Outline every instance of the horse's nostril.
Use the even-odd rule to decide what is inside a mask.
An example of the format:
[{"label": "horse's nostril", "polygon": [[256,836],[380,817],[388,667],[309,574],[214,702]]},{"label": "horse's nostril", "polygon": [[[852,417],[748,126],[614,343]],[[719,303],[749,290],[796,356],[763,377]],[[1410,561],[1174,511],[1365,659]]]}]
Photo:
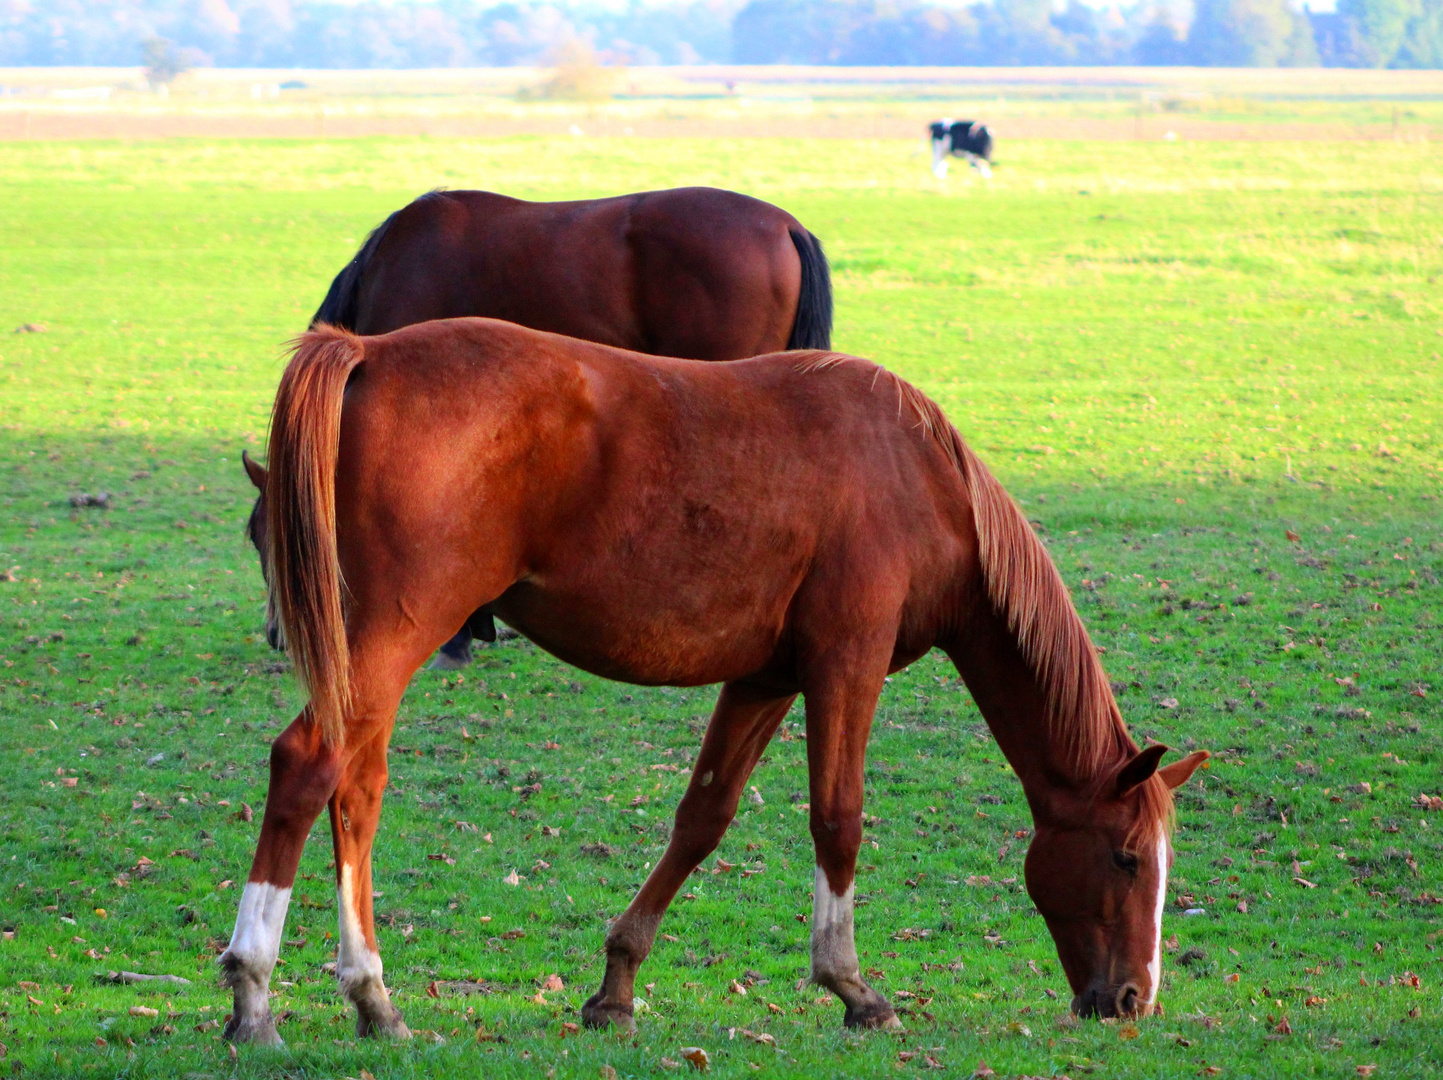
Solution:
[{"label": "horse's nostril", "polygon": [[1127,1016],[1136,1012],[1140,995],[1138,986],[1129,983],[1120,988],[1116,998],[1117,1011],[1119,1015]]}]

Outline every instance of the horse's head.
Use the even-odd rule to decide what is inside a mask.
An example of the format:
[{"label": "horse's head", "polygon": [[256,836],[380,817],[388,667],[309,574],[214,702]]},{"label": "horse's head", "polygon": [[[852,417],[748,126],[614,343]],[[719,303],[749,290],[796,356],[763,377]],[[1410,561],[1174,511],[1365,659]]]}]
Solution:
[{"label": "horse's head", "polygon": [[1156,744],[1133,755],[1090,792],[1056,797],[1037,818],[1035,836],[1026,859],[1026,885],[1032,899],[1048,924],[1074,996],[1072,1006],[1078,1015],[1108,1017],[1150,1014],[1155,1009],[1161,970],[1161,924],[1171,852],[1169,838],[1170,790],[1182,785],[1210,754],[1201,750],[1160,769],[1157,765],[1168,748]]},{"label": "horse's head", "polygon": [[[259,556],[263,578],[268,579],[268,555],[266,487],[269,470],[252,459],[243,450],[242,459],[247,475],[259,493],[246,525],[246,535],[255,547]],[[284,649],[284,642],[276,612],[268,596],[265,631],[267,641],[273,649]]]}]

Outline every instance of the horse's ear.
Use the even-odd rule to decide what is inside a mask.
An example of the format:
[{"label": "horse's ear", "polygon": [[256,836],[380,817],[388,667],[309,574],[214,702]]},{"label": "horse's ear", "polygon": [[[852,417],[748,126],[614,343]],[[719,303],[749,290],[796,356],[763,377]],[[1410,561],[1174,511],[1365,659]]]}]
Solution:
[{"label": "horse's ear", "polygon": [[1157,770],[1157,774],[1170,789],[1177,789],[1188,780],[1196,769],[1211,756],[1207,750],[1196,751],[1181,759]]},{"label": "horse's ear", "polygon": [[1154,775],[1158,770],[1158,764],[1163,755],[1170,751],[1168,746],[1161,744],[1153,744],[1137,753],[1119,769],[1116,779],[1116,795],[1121,798]]},{"label": "horse's ear", "polygon": [[243,464],[249,478],[254,486],[261,492],[265,492],[268,475],[268,470],[257,462],[250,458],[247,452],[243,449],[242,454]]}]

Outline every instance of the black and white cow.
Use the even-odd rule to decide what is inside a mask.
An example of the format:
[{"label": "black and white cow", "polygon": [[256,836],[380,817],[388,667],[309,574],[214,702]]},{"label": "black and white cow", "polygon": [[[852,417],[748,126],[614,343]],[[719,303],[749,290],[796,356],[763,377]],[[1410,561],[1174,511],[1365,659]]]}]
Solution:
[{"label": "black and white cow", "polygon": [[986,178],[991,176],[990,164],[994,138],[983,123],[966,120],[953,121],[949,117],[931,123],[930,129],[934,174],[940,179],[946,177],[950,156],[963,157]]}]

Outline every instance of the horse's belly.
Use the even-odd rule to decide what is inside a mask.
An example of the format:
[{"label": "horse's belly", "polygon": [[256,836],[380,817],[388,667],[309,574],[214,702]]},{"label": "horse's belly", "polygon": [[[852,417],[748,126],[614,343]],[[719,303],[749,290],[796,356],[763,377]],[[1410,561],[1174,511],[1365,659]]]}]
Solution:
[{"label": "horse's belly", "polygon": [[766,666],[775,653],[786,613],[773,605],[740,602],[741,597],[722,597],[709,604],[697,598],[642,596],[635,589],[594,597],[577,597],[520,582],[492,605],[499,616],[547,651],[584,670],[619,681],[653,685],[704,685],[742,677]]}]

